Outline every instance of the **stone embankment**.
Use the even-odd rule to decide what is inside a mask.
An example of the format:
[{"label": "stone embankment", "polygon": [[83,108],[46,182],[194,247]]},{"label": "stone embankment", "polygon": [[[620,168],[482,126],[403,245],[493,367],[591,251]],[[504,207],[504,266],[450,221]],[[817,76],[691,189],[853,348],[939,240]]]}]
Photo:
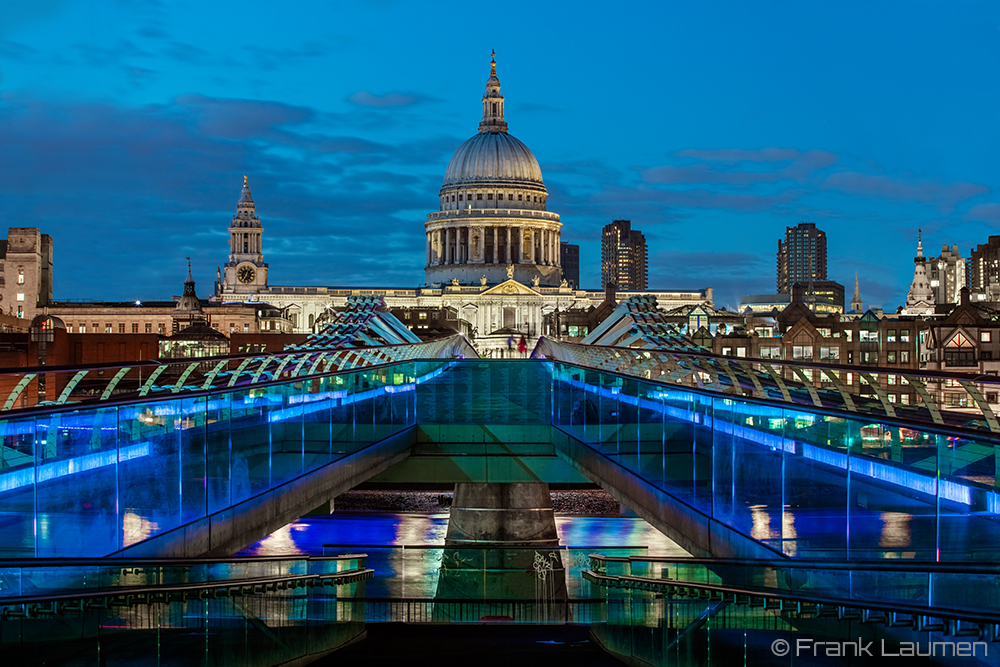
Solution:
[{"label": "stone embankment", "polygon": [[[335,511],[427,512],[432,513],[448,512],[452,501],[452,494],[451,490],[429,491],[352,490],[336,498],[334,502]],[[618,516],[620,512],[620,506],[614,498],[602,490],[587,490],[583,491],[554,491],[550,493],[556,514],[598,515]]]}]

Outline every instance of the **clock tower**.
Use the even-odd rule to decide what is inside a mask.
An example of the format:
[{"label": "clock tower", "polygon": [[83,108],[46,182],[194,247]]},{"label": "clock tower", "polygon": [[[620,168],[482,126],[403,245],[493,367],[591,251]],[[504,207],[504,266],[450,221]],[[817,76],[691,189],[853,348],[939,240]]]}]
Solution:
[{"label": "clock tower", "polygon": [[267,286],[267,275],[268,265],[263,261],[262,246],[262,228],[260,220],[255,211],[255,207],[248,184],[246,175],[236,213],[232,219],[230,227],[230,253],[222,278],[220,287],[222,293],[249,294],[256,293]]}]

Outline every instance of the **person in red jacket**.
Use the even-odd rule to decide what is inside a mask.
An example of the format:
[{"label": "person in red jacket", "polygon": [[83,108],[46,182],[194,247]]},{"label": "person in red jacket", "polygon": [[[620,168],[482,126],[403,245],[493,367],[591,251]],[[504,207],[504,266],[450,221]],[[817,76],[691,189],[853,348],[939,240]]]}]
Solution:
[{"label": "person in red jacket", "polygon": [[524,355],[527,351],[527,342],[525,337],[522,333],[518,345],[518,351]]}]

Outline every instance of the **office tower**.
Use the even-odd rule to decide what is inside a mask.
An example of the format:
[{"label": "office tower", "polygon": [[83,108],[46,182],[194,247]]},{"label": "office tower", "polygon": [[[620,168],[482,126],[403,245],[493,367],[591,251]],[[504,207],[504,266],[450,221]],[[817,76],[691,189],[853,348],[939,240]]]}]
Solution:
[{"label": "office tower", "polygon": [[994,301],[1000,292],[1000,236],[990,236],[986,244],[981,244],[971,250],[969,259],[966,266],[967,282],[972,294],[972,299],[978,301],[982,300]]},{"label": "office tower", "polygon": [[643,290],[647,288],[647,247],[643,234],[637,230],[632,230],[629,220],[615,220],[603,228],[601,265],[603,286],[613,282],[620,290]]},{"label": "office tower", "polygon": [[793,284],[800,283],[807,289],[810,282],[825,281],[827,277],[827,249],[825,232],[817,229],[815,223],[801,223],[795,227],[787,227],[784,241],[779,240],[777,259],[777,293],[788,293]]},{"label": "office tower", "polygon": [[572,288],[578,288],[580,284],[579,273],[579,245],[561,242],[560,247],[560,261],[563,271],[563,277]]},{"label": "office tower", "polygon": [[966,262],[960,255],[957,245],[949,246],[943,245],[940,256],[928,258],[926,264],[931,289],[934,294],[936,305],[960,303],[960,290],[966,286]]}]

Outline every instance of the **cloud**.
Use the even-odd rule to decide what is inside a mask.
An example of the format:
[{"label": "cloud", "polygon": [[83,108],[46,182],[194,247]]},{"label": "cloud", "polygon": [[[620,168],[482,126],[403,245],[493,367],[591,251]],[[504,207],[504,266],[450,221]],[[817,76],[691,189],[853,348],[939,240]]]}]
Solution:
[{"label": "cloud", "polygon": [[686,149],[676,152],[676,156],[694,158],[700,160],[716,162],[767,162],[796,160],[803,156],[801,152],[795,149],[772,148],[758,149],[738,149],[734,148],[718,149]]},{"label": "cloud", "polygon": [[708,164],[702,163],[693,165],[677,166],[662,166],[650,168],[641,172],[642,181],[652,184],[692,184],[721,183],[737,185],[744,185],[760,182],[774,182],[781,178],[780,172],[721,171]]},{"label": "cloud", "polygon": [[363,106],[379,108],[404,107],[415,105],[428,99],[418,94],[396,93],[389,93],[382,95],[373,94],[366,91],[359,91],[348,98],[352,103]]},{"label": "cloud", "polygon": [[801,193],[794,190],[788,190],[769,195],[761,195],[746,193],[732,193],[718,192],[705,189],[681,190],[672,190],[644,187],[628,188],[620,187],[606,190],[595,195],[592,201],[604,203],[613,201],[622,204],[641,202],[655,203],[660,206],[691,208],[726,209],[747,212],[755,212],[769,209],[777,205],[794,201]]},{"label": "cloud", "polygon": [[974,206],[963,216],[963,220],[971,221],[978,220],[993,223],[1000,223],[1000,203],[987,203]]},{"label": "cloud", "polygon": [[312,109],[275,102],[268,102],[253,100],[215,98],[198,95],[182,95],[175,100],[176,105],[199,122],[201,131],[209,135],[234,138],[245,138],[256,137],[279,126],[302,124],[313,119],[315,113]]},{"label": "cloud", "polygon": [[642,180],[647,183],[663,185],[684,184],[718,184],[744,186],[760,183],[771,183],[783,180],[805,181],[817,171],[827,168],[837,161],[837,154],[815,149],[804,151],[793,149],[766,148],[758,150],[734,149],[686,149],[673,154],[678,157],[698,160],[698,162],[680,165],[666,165],[640,170]]},{"label": "cloud", "polygon": [[[265,230],[265,258],[272,262],[272,284],[420,284],[423,279],[423,214],[437,208],[436,192],[448,157],[460,141],[455,137],[439,136],[388,144],[346,133],[330,134],[331,125],[345,131],[350,123],[330,123],[330,117],[311,108],[257,100],[225,99],[188,95],[166,104],[124,108],[110,104],[9,98],[0,107],[0,196],[9,225],[35,226],[54,237],[56,252],[55,298],[94,296],[104,299],[164,299],[178,292],[185,270],[184,256],[192,256],[203,297],[214,279],[214,267],[226,261],[228,230],[244,172],[248,175]],[[116,271],[95,270],[95,258],[116,264]],[[379,251],[371,252],[377,234]]]},{"label": "cloud", "polygon": [[832,174],[823,183],[823,188],[837,190],[854,195],[894,200],[907,201],[950,207],[961,201],[990,192],[988,187],[978,184],[960,181],[945,183],[928,179],[911,179],[861,173],[852,171]]}]

